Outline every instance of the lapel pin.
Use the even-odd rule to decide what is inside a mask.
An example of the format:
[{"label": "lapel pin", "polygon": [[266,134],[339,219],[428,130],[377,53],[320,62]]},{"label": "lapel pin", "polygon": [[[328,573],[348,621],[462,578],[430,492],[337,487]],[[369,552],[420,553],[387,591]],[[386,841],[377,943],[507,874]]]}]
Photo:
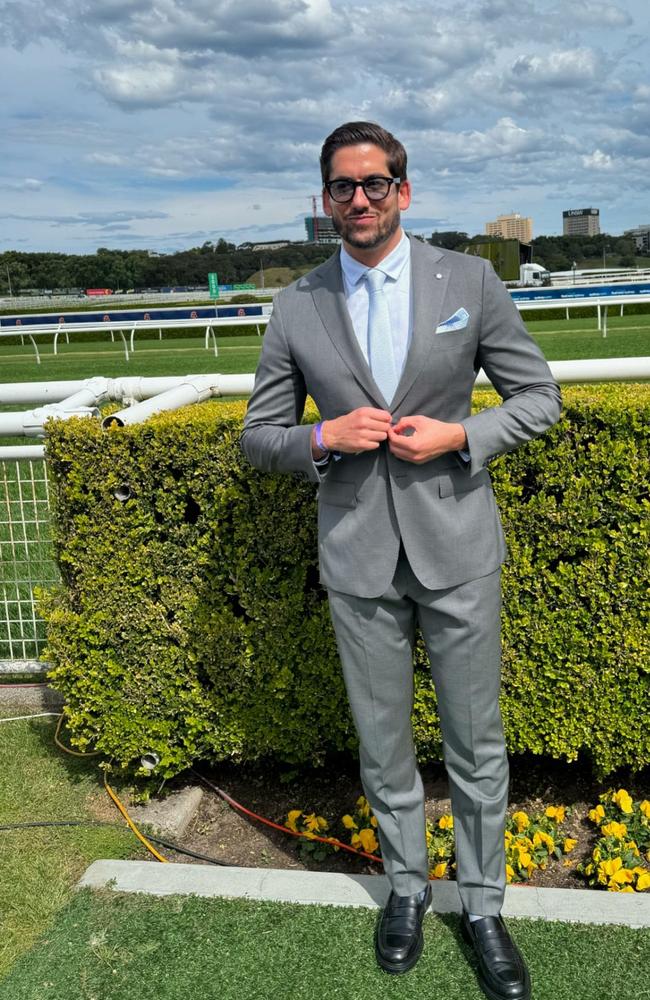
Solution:
[{"label": "lapel pin", "polygon": [[437,278],[435,279],[442,279],[442,274],[440,273],[436,273],[435,277]]}]

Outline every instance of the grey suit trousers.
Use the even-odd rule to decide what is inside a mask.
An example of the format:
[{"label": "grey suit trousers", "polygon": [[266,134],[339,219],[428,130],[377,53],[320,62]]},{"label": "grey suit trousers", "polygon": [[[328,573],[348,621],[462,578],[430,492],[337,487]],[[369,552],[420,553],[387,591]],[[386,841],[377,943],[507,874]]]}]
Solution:
[{"label": "grey suit trousers", "polygon": [[365,794],[376,815],[386,874],[393,890],[399,895],[415,894],[427,884],[428,874],[423,787],[414,752],[411,718],[413,703],[413,647],[416,622],[421,629],[429,656],[443,738],[443,753],[450,784],[456,846],[457,882],[464,909],[481,916],[500,913],[505,889],[504,824],[508,790],[508,766],[498,699],[500,684],[500,570],[458,586],[440,590],[426,590],[415,577],[402,548],[393,582],[381,597],[368,599],[329,589],[329,604],[350,704],[360,743],[361,778]]}]

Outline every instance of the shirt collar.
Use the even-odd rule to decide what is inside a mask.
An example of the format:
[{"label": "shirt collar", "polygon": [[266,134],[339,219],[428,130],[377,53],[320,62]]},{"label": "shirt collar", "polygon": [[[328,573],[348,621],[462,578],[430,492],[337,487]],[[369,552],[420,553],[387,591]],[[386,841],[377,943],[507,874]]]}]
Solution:
[{"label": "shirt collar", "polygon": [[[397,281],[404,267],[409,263],[411,250],[409,238],[402,232],[401,240],[395,248],[377,264],[377,269],[383,272],[390,280]],[[347,282],[351,287],[358,284],[369,269],[367,265],[361,263],[351,256],[342,244],[340,252],[341,267]]]}]

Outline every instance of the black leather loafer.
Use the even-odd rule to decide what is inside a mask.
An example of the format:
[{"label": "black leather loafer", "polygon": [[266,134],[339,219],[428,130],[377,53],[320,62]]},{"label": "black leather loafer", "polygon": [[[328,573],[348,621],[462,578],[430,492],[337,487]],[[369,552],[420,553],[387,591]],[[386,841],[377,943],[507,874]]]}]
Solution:
[{"label": "black leather loafer", "polygon": [[395,974],[407,972],[416,964],[422,952],[423,946],[422,921],[431,901],[431,886],[427,885],[422,901],[419,893],[407,896],[398,896],[392,890],[380,920],[376,937],[376,955],[378,963],[385,971]]},{"label": "black leather loafer", "polygon": [[478,961],[478,977],[480,986],[489,1000],[530,1000],[531,992],[530,978],[524,959],[512,940],[501,916],[487,916],[470,923],[467,913],[463,912],[461,926],[463,936],[467,943],[471,945]]}]

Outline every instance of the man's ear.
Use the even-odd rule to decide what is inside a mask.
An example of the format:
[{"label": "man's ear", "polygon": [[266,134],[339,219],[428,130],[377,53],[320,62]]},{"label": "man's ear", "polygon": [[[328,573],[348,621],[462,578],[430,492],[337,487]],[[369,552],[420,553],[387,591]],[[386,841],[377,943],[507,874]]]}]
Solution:
[{"label": "man's ear", "polygon": [[410,206],[412,193],[410,182],[407,178],[400,185],[398,195],[398,204],[400,211],[404,211]]},{"label": "man's ear", "polygon": [[330,218],[332,214],[331,205],[329,195],[326,189],[323,189],[322,196],[322,203],[324,214]]}]

